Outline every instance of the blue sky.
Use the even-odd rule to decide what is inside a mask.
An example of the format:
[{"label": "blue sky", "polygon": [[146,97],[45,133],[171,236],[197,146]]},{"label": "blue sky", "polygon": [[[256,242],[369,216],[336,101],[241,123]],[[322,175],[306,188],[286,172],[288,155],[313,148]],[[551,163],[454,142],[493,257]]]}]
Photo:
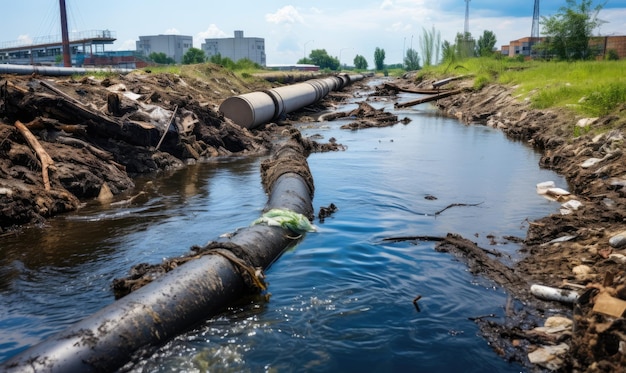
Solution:
[{"label": "blue sky", "polygon": [[[373,56],[376,46],[386,51],[386,63],[400,62],[404,51],[412,46],[419,53],[419,42],[424,28],[429,29],[433,27],[441,33],[442,40],[453,41],[456,33],[464,30],[465,0],[343,0],[290,1],[274,0],[261,1],[139,0],[108,0],[104,1],[82,0],[66,0],[70,31],[107,30],[114,31],[118,40],[108,50],[134,49],[139,35],[178,34],[194,36],[194,46],[199,47],[205,38],[233,36],[235,30],[244,30],[244,36],[265,38],[268,64],[294,63],[313,49],[325,49],[330,55],[340,58],[342,63],[351,64],[355,54],[362,54],[373,67]],[[470,31],[476,39],[487,29],[496,33],[498,46],[530,34],[534,0],[470,0]],[[0,0],[2,17],[0,24],[0,43],[20,40],[27,41],[39,36],[60,35],[57,0]],[[626,34],[626,0],[608,0],[599,17],[608,22],[599,29],[600,34]],[[541,0],[541,15],[548,16],[554,14],[560,7],[566,4],[565,0]]]}]

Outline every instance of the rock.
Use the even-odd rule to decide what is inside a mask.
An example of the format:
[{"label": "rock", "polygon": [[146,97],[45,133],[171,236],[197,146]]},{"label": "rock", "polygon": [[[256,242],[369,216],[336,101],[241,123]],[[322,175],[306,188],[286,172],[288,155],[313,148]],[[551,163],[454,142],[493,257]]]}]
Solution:
[{"label": "rock", "polygon": [[586,279],[589,274],[591,274],[592,270],[589,266],[585,265],[578,265],[572,269],[572,273],[575,275],[578,280],[582,280]]},{"label": "rock", "polygon": [[622,264],[626,264],[626,256],[622,254],[614,253],[613,253],[608,256],[608,259],[616,263]]},{"label": "rock", "polygon": [[626,246],[626,231],[624,231],[612,236],[609,240],[609,245],[614,248],[618,249],[622,248]]},{"label": "rock", "polygon": [[536,364],[551,370],[557,370],[561,368],[564,362],[560,357],[567,353],[569,349],[569,345],[563,343],[553,346],[543,346],[528,354],[529,361],[533,364]]},{"label": "rock", "polygon": [[568,215],[572,213],[573,211],[577,211],[579,208],[583,206],[583,205],[580,201],[576,200],[571,200],[566,202],[561,205],[560,213],[563,215]]},{"label": "rock", "polygon": [[594,166],[602,161],[602,159],[598,158],[589,158],[581,164],[581,168],[582,168],[586,169]]},{"label": "rock", "polygon": [[579,120],[576,125],[578,127],[587,127],[594,123],[594,122],[598,120],[598,118],[583,118]]}]

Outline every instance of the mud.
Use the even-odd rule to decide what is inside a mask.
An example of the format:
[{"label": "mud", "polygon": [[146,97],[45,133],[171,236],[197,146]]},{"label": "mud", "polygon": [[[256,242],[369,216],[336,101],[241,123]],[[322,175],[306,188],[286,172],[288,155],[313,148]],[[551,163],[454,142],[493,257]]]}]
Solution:
[{"label": "mud", "polygon": [[[258,130],[248,130],[235,124],[216,110],[222,100],[232,95],[270,87],[270,83],[261,79],[241,80],[233,74],[213,65],[208,64],[189,67],[184,76],[137,71],[130,74],[106,77],[55,78],[38,76],[0,76],[0,207],[0,234],[9,234],[25,225],[36,223],[43,224],[48,217],[78,209],[86,201],[97,199],[108,204],[115,196],[132,193],[134,186],[133,178],[140,174],[155,173],[218,157],[257,155],[270,153],[277,140],[284,136],[282,127],[272,123]],[[15,127],[16,121],[23,122],[53,161],[46,172],[39,156]],[[308,151],[331,151],[344,149],[332,139],[327,143],[310,142]],[[50,188],[43,184],[45,176],[49,176]]]}]

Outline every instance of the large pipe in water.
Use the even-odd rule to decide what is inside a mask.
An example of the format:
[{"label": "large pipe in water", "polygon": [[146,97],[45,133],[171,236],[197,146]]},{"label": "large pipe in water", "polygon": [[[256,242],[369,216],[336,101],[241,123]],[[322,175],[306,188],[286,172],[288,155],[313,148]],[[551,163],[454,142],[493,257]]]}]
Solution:
[{"label": "large pipe in water", "polygon": [[[75,372],[115,371],[128,362],[132,354],[142,348],[157,346],[222,310],[225,306],[239,298],[247,288],[237,266],[230,260],[221,255],[205,255],[181,265],[153,282],[129,294],[98,312],[3,363],[0,367],[1,372]],[[291,141],[277,150],[265,171],[264,181],[269,192],[266,210],[278,208],[293,211],[308,217],[313,215],[312,202],[313,186],[302,144],[298,132]],[[297,242],[290,230],[281,227],[264,225],[254,225],[239,230],[228,240],[218,242],[239,248],[252,267],[268,268],[288,247]]]},{"label": "large pipe in water", "polygon": [[133,69],[111,68],[90,68],[68,67],[44,66],[25,65],[7,64],[0,64],[0,74],[7,74],[28,75],[35,74],[47,76],[61,76],[82,75],[97,72],[113,72],[122,74],[126,74],[134,71]]},{"label": "large pipe in water", "polygon": [[337,91],[356,81],[364,79],[364,75],[358,74],[341,74],[341,75],[324,78],[272,89],[265,91],[258,91],[231,97],[224,100],[218,110],[239,125],[249,129],[280,118],[286,114],[312,104],[323,98],[331,91]]}]

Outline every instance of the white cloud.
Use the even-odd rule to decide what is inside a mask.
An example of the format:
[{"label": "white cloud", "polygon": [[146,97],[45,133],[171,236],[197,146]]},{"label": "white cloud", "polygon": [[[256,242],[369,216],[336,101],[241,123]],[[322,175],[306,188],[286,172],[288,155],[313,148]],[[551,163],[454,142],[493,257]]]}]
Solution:
[{"label": "white cloud", "polygon": [[18,39],[18,44],[22,45],[26,45],[33,44],[33,39],[27,34],[21,34],[23,35],[19,35],[17,41]]},{"label": "white cloud", "polygon": [[118,46],[117,50],[125,51],[128,50],[136,50],[136,41],[131,39],[127,39],[129,40],[126,40]]},{"label": "white cloud", "polygon": [[228,34],[218,28],[218,26],[214,24],[210,24],[208,28],[204,31],[197,33],[194,39],[194,44],[197,44],[198,48],[203,42],[204,44],[205,39],[215,38],[228,37]]},{"label": "white cloud", "polygon": [[296,8],[291,5],[289,5],[282,8],[278,9],[276,13],[270,13],[265,15],[266,21],[271,23],[280,24],[286,23],[289,24],[300,23],[304,23],[304,20]]},{"label": "white cloud", "polygon": [[170,28],[165,31],[166,36],[167,35],[180,35],[180,31],[178,29],[174,28]]},{"label": "white cloud", "polygon": [[387,9],[392,7],[393,5],[393,4],[392,0],[384,0],[382,4],[380,5],[380,9]]}]

